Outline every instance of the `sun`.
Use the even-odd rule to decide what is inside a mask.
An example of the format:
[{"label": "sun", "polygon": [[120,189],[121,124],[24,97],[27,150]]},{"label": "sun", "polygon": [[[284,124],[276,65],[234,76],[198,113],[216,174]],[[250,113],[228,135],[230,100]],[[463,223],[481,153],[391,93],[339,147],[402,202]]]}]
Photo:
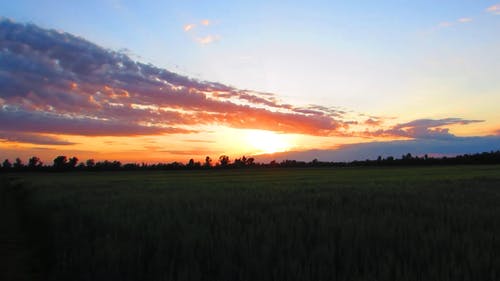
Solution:
[{"label": "sun", "polygon": [[271,131],[255,130],[248,130],[247,133],[246,140],[250,147],[254,149],[255,153],[270,153],[283,152],[289,150],[291,146],[290,140],[283,134],[279,134]]}]

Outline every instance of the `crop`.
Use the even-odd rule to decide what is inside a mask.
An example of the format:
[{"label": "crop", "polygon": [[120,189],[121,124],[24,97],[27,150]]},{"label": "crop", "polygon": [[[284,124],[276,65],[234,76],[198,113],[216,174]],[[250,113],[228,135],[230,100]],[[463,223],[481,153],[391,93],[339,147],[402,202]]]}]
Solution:
[{"label": "crop", "polygon": [[499,166],[463,166],[453,167],[286,169],[146,172],[50,173],[11,175],[10,182],[17,185],[24,205],[31,217],[41,221],[45,227],[32,229],[32,233],[47,237],[50,280],[395,280],[498,280],[500,276],[500,172]]}]

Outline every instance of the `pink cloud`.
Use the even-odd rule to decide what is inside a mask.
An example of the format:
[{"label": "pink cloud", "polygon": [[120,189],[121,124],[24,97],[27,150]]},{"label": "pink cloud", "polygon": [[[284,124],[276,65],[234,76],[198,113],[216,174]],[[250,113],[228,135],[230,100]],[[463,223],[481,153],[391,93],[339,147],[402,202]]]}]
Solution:
[{"label": "pink cloud", "polygon": [[500,15],[500,4],[497,4],[493,5],[487,8],[486,11],[492,14],[496,15]]}]

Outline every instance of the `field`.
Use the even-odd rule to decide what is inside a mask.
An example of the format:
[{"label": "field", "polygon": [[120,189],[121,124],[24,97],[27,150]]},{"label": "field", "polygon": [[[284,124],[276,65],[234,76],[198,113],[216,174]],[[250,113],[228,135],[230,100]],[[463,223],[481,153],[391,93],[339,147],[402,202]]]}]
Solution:
[{"label": "field", "polygon": [[500,280],[500,166],[458,166],[454,167],[287,169],[256,169],[199,171],[27,173],[0,175],[3,190],[17,199],[25,225],[32,239],[38,241],[39,256],[43,261],[48,280],[359,280]]}]

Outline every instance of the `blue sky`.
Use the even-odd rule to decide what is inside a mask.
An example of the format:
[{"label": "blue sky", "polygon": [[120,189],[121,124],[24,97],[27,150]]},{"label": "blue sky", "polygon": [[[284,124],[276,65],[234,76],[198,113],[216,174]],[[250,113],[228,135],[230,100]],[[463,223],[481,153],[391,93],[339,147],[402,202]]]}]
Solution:
[{"label": "blue sky", "polygon": [[[95,1],[3,1],[0,5],[0,15],[19,23],[30,22],[40,27],[70,33],[110,50],[120,50],[135,60],[197,79],[222,83],[237,88],[271,93],[282,103],[297,106],[323,105],[348,112],[356,120],[373,116],[383,119],[386,126],[382,131],[388,131],[390,127],[422,119],[444,120],[448,118],[462,118],[466,120],[483,120],[466,125],[445,124],[454,135],[466,137],[493,135],[500,131],[500,116],[497,109],[500,99],[500,1],[448,1],[179,1],[133,1],[117,0]],[[332,147],[343,143],[337,139],[316,139],[312,142],[324,147]]]}]

